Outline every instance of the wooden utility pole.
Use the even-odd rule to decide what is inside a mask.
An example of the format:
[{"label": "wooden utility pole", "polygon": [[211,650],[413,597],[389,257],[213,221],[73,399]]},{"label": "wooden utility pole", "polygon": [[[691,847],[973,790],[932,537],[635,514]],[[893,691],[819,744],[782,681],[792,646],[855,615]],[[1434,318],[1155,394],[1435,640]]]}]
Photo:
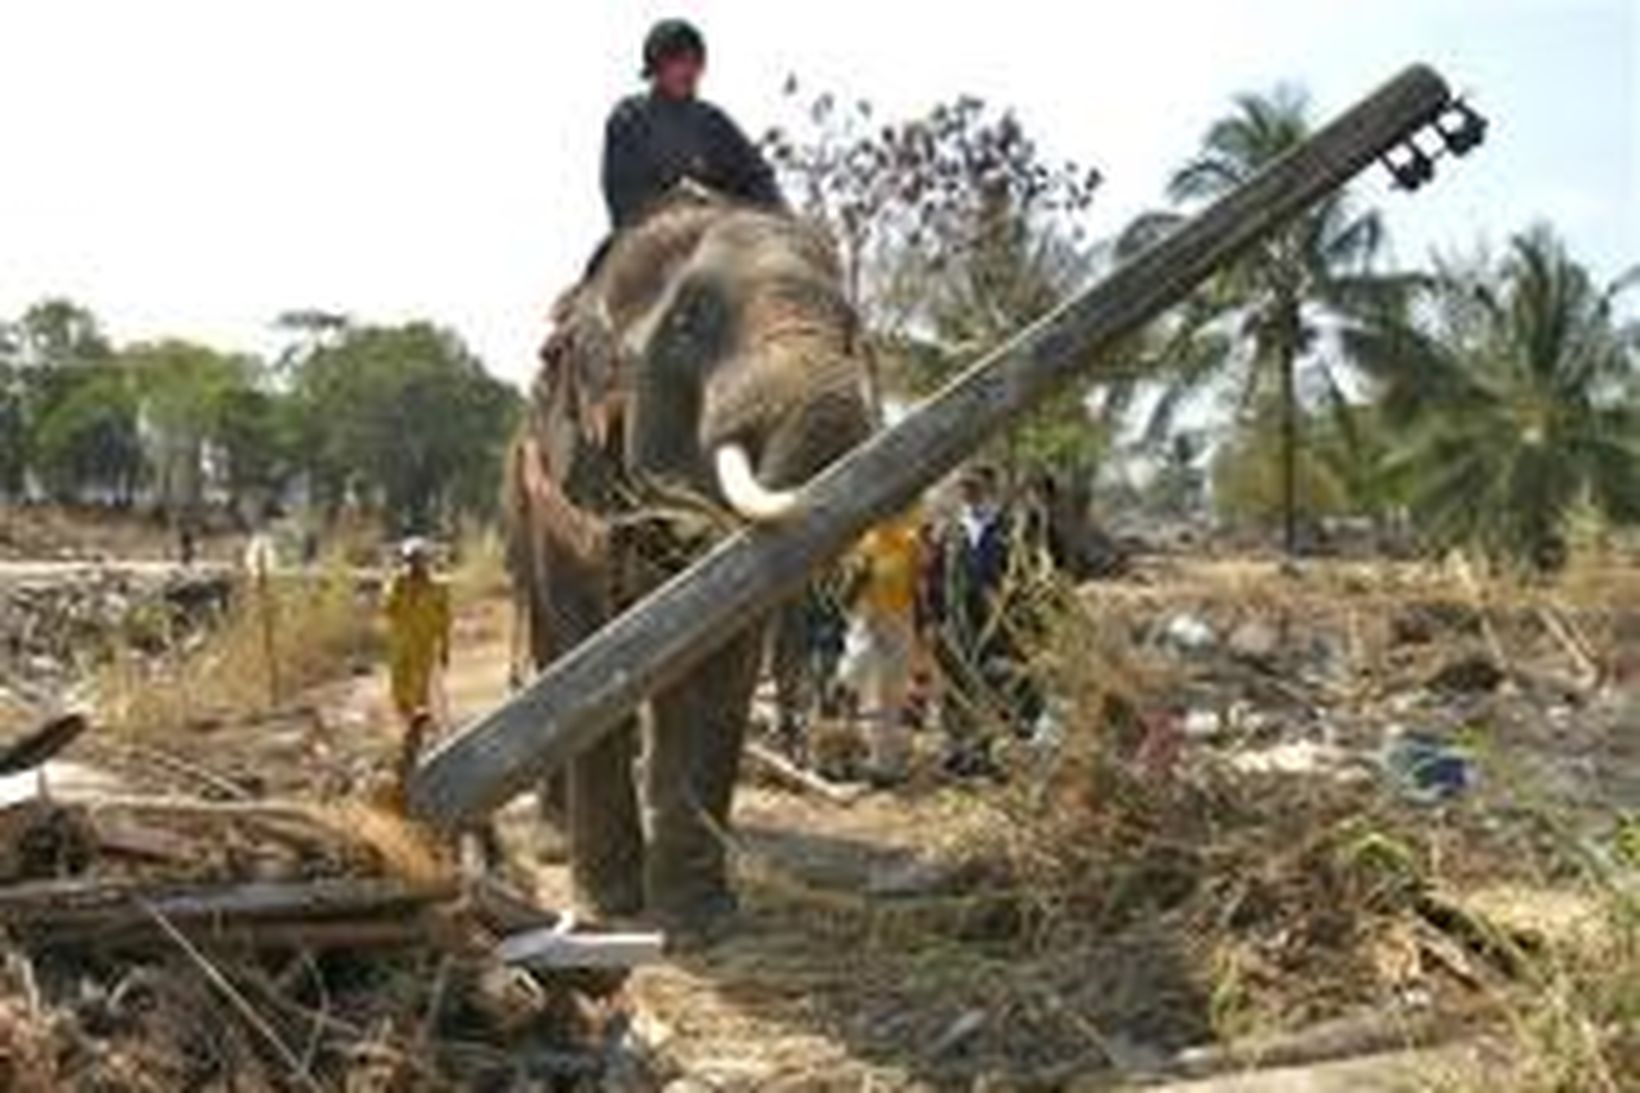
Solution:
[{"label": "wooden utility pole", "polygon": [[801,493],[802,517],[780,527],[748,529],[733,536],[554,663],[522,691],[442,744],[413,775],[407,799],[412,814],[438,827],[457,828],[498,806],[591,743],[654,692],[685,673],[736,635],[740,627],[798,589],[811,571],[842,552],[869,526],[904,507],[984,442],[1073,378],[1099,375],[1099,353],[1182,299],[1210,273],[1430,123],[1452,101],[1444,80],[1427,66],[1413,66],[1254,177],[969,368],[894,427],[874,436],[808,484]]}]

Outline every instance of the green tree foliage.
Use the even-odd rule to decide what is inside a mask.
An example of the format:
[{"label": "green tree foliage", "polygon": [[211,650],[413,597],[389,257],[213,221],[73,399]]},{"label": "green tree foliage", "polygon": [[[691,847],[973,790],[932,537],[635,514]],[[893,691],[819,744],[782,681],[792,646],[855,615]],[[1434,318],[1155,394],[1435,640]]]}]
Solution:
[{"label": "green tree foliage", "polygon": [[293,496],[300,481],[332,507],[349,500],[380,511],[394,530],[429,530],[459,513],[491,514],[495,506],[501,454],[521,402],[514,390],[492,378],[454,335],[422,322],[393,327],[352,325],[345,317],[317,311],[291,312],[277,324],[292,335],[291,344],[272,364],[172,338],[114,348],[89,311],[68,301],[49,299],[0,329],[0,494],[25,497],[33,488],[65,501],[150,504],[177,519],[196,519],[202,506],[221,505],[241,518],[259,519],[265,507]]},{"label": "green tree foliage", "polygon": [[19,357],[19,346],[11,324],[0,323],[0,499],[21,497],[25,489],[29,457],[29,419],[24,375]]},{"label": "green tree foliage", "polygon": [[1348,333],[1352,349],[1375,382],[1384,418],[1396,435],[1388,469],[1407,491],[1415,524],[1434,544],[1471,546],[1496,562],[1554,568],[1563,556],[1567,517],[1582,504],[1621,524],[1640,519],[1640,327],[1618,320],[1613,305],[1620,292],[1640,280],[1640,270],[1610,286],[1599,286],[1546,226],[1514,237],[1502,259],[1439,263],[1409,306]]},{"label": "green tree foliage", "polygon": [[294,401],[270,386],[265,376],[259,383],[231,387],[225,391],[215,409],[213,436],[220,462],[220,478],[231,507],[240,510],[252,497],[266,502],[278,496],[290,482],[296,472],[298,421]]},{"label": "green tree foliage", "polygon": [[395,531],[426,530],[445,515],[461,509],[489,511],[493,506],[504,448],[519,409],[519,398],[513,389],[493,379],[453,333],[420,322],[397,326],[352,326],[312,343],[293,362],[295,393],[301,408],[300,444],[305,466],[321,500],[334,507],[349,499],[378,504]]},{"label": "green tree foliage", "polygon": [[138,428],[138,397],[129,372],[112,362],[88,371],[57,394],[31,430],[31,463],[46,491],[57,500],[72,502],[95,501],[125,506],[134,500],[142,475],[142,448]]},{"label": "green tree foliage", "polygon": [[[1332,517],[1368,518],[1381,532],[1400,531],[1408,505],[1406,476],[1395,473],[1393,462],[1393,436],[1377,403],[1328,398],[1318,406],[1305,408],[1300,421],[1305,458],[1298,462],[1296,488],[1299,509],[1309,521]],[[1266,528],[1281,526],[1285,513],[1285,487],[1280,449],[1282,433],[1279,407],[1268,402],[1261,411],[1248,415],[1247,422],[1213,452],[1210,468],[1215,511],[1233,524]]]},{"label": "green tree foliage", "polygon": [[136,386],[149,480],[159,504],[174,515],[195,512],[204,502],[208,453],[221,436],[223,422],[230,400],[241,393],[254,391],[260,367],[253,359],[227,355],[200,345],[173,339],[129,347],[121,352],[120,359]]},{"label": "green tree foliage", "polygon": [[[1151,415],[1150,434],[1164,436],[1181,406],[1206,391],[1230,395],[1243,426],[1277,432],[1277,443],[1259,442],[1275,464],[1285,542],[1289,552],[1297,549],[1301,489],[1299,456],[1302,419],[1301,370],[1307,370],[1322,388],[1337,393],[1341,382],[1327,356],[1324,334],[1344,316],[1379,302],[1400,284],[1371,271],[1383,234],[1376,211],[1357,212],[1345,191],[1321,200],[1287,228],[1272,235],[1227,266],[1166,321],[1153,338],[1166,385]],[[1306,97],[1291,88],[1281,88],[1269,95],[1239,95],[1233,111],[1210,127],[1197,154],[1174,173],[1168,191],[1176,206],[1193,206],[1226,194],[1306,138],[1310,129]],[[1180,224],[1184,214],[1170,211],[1144,215],[1126,230],[1118,249],[1131,250],[1148,244]]]},{"label": "green tree foliage", "polygon": [[[1272,405],[1264,414],[1252,417],[1249,423],[1215,450],[1210,465],[1213,505],[1219,516],[1239,525],[1279,526],[1284,518],[1288,496],[1281,451],[1283,440],[1280,409]],[[1297,463],[1295,489],[1298,507],[1311,519],[1354,514],[1353,499],[1348,488],[1328,459],[1310,458]],[[1310,454],[1317,457],[1326,446],[1317,422],[1308,418],[1305,423]]]},{"label": "green tree foliage", "polygon": [[50,298],[32,306],[10,327],[12,411],[23,419],[19,488],[30,469],[49,493],[62,500],[93,499],[129,503],[141,478],[141,448],[138,439],[135,395],[128,374],[116,364],[113,349],[91,311],[63,298]]}]

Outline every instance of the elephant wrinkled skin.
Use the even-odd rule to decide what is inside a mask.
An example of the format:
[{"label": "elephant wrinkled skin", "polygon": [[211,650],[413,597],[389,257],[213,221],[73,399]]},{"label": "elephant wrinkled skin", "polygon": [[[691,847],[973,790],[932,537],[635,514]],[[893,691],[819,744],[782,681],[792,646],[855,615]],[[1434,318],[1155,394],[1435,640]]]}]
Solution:
[{"label": "elephant wrinkled skin", "polygon": [[[722,521],[682,516],[665,498],[690,494],[757,520],[794,519],[791,491],[864,437],[871,427],[857,321],[844,296],[834,252],[819,231],[785,214],[734,206],[706,195],[678,194],[614,240],[591,278],[558,306],[556,330],[544,347],[529,412],[509,460],[510,563],[537,667],[550,663],[693,558],[721,531]],[[569,764],[564,807],[578,897],[597,912],[623,915],[644,908],[675,927],[701,926],[732,905],[724,841],[766,619],[746,619],[744,631],[693,672],[650,700],[638,760],[639,718],[606,735]]]}]

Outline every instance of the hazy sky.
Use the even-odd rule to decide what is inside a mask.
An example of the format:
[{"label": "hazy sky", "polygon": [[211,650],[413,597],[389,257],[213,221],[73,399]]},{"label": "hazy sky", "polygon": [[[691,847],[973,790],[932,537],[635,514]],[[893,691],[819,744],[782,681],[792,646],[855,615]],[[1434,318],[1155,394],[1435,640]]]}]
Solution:
[{"label": "hazy sky", "polygon": [[546,301],[573,274],[604,225],[596,171],[603,117],[612,98],[635,87],[638,41],[654,16],[682,12],[701,22],[712,49],[707,91],[755,134],[784,115],[779,89],[788,72],[891,111],[918,109],[963,91],[1016,107],[1052,154],[1098,164],[1107,178],[1091,226],[1104,233],[1158,199],[1163,180],[1235,92],[1293,79],[1309,87],[1320,115],[1336,112],[1414,59],[1433,62],[1494,121],[1487,145],[1414,197],[1391,192],[1377,173],[1364,190],[1386,210],[1398,255],[1410,259],[1487,234],[1497,239],[1541,216],[1557,222],[1579,255],[1608,277],[1640,258],[1640,0],[1147,0],[1143,3],[861,2],[552,3],[541,0],[0,0],[0,316],[46,294],[67,294],[92,306],[122,339],[173,333],[230,347],[267,348],[270,318],[289,307],[326,307],[380,320],[425,315],[458,327],[497,371],[518,379],[528,372]]}]

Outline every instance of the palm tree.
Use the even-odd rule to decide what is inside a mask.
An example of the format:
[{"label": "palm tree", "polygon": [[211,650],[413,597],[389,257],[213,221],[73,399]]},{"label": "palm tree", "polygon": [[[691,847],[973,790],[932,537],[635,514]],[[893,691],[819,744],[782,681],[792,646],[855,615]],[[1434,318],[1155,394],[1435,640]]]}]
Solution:
[{"label": "palm tree", "polygon": [[1501,261],[1441,262],[1400,318],[1347,332],[1354,355],[1378,385],[1383,415],[1397,436],[1391,464],[1405,479],[1415,520],[1438,545],[1473,545],[1494,562],[1524,562],[1539,570],[1553,569],[1564,556],[1563,524],[1574,507],[1586,502],[1620,524],[1640,520],[1640,324],[1620,321],[1613,308],[1621,291],[1640,283],[1640,267],[1607,287],[1598,285],[1547,227],[1540,226],[1513,238]]},{"label": "palm tree", "polygon": [[[1180,407],[1205,391],[1234,392],[1241,420],[1269,420],[1272,401],[1278,427],[1283,534],[1286,551],[1295,554],[1298,544],[1298,457],[1301,418],[1300,366],[1308,365],[1331,394],[1341,392],[1340,380],[1323,352],[1323,333],[1336,326],[1339,318],[1396,287],[1396,280],[1374,276],[1371,268],[1384,236],[1376,211],[1357,212],[1344,192],[1322,199],[1288,227],[1270,236],[1223,269],[1171,317],[1156,339],[1166,385],[1150,417],[1150,435],[1160,440]],[[1245,94],[1235,98],[1235,110],[1209,127],[1198,153],[1173,174],[1167,191],[1175,206],[1192,206],[1224,195],[1308,137],[1308,100],[1296,89],[1282,86],[1269,95]],[[1176,226],[1184,217],[1178,211],[1142,215],[1123,235],[1118,250],[1138,249]]]}]

